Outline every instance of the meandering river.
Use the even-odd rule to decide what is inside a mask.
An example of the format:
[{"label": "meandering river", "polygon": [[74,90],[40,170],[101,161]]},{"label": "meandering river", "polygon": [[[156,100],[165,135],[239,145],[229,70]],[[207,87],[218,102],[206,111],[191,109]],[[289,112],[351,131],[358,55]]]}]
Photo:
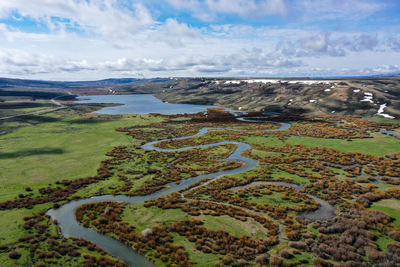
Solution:
[{"label": "meandering river", "polygon": [[[84,227],[77,222],[74,213],[75,209],[81,205],[94,202],[111,201],[121,201],[131,203],[141,203],[147,200],[151,200],[177,192],[199,181],[204,178],[210,178],[213,180],[225,175],[231,175],[247,171],[257,166],[258,161],[242,156],[241,153],[253,147],[245,143],[229,141],[225,141],[211,144],[187,147],[176,149],[163,149],[154,147],[155,144],[163,141],[174,140],[180,140],[200,136],[212,130],[219,129],[223,129],[233,131],[244,131],[243,129],[223,128],[202,128],[197,134],[190,136],[160,140],[144,144],[142,147],[147,150],[154,150],[166,152],[181,151],[196,148],[207,147],[230,143],[237,144],[237,148],[229,157],[223,160],[233,160],[245,163],[245,165],[235,169],[201,175],[187,179],[182,179],[178,185],[174,182],[167,185],[167,189],[163,191],[144,196],[108,195],[97,196],[89,198],[71,201],[63,205],[57,209],[51,209],[46,213],[51,216],[53,220],[57,220],[62,232],[65,237],[70,237],[83,238],[90,241],[103,249],[108,253],[123,261],[130,266],[138,266],[143,267],[156,265],[130,247],[110,237],[101,234],[91,229]],[[314,196],[310,196],[321,205],[316,211],[299,215],[305,218],[313,220],[320,219],[328,219],[334,216],[334,208],[324,201]],[[258,130],[261,131],[280,131],[288,129],[291,125],[287,123],[275,122],[281,125],[280,129]],[[292,187],[299,190],[302,188],[297,185],[285,183],[285,186]]]}]

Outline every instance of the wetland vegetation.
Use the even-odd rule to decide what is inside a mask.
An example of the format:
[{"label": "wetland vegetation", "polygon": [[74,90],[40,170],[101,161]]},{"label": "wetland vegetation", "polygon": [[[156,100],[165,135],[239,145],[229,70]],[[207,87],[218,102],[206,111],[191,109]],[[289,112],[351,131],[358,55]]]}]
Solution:
[{"label": "wetland vegetation", "polygon": [[[159,266],[358,266],[362,265],[393,266],[400,263],[400,217],[398,208],[400,201],[400,141],[398,137],[380,133],[381,129],[398,131],[400,125],[395,121],[368,120],[359,116],[325,115],[302,115],[296,119],[286,118],[291,127],[281,131],[278,123],[238,121],[235,115],[221,109],[213,109],[193,114],[170,115],[154,114],[130,115],[98,115],[90,113],[105,105],[95,104],[78,104],[64,101],[67,108],[36,116],[34,121],[29,116],[3,122],[3,129],[8,129],[0,137],[0,166],[1,174],[0,203],[2,226],[0,233],[0,265],[5,266],[69,266],[125,266],[125,262],[89,240],[63,235],[63,223],[54,220],[46,213],[49,209],[62,210],[63,205],[97,196],[100,201],[90,201],[76,207],[71,217],[84,229],[90,228],[102,235],[118,240],[126,247],[131,248]],[[233,156],[241,144],[249,145],[240,156],[258,164],[245,170],[246,163]],[[139,202],[101,200],[104,195],[119,196],[123,199],[144,199]],[[333,207],[327,214],[322,214],[321,207]],[[199,135],[190,137],[205,128],[211,129]],[[221,171],[231,172],[222,176],[212,175]],[[255,113],[240,116],[254,117],[263,115]],[[149,150],[146,146],[150,141],[155,149]],[[275,122],[284,121],[279,116]]]}]

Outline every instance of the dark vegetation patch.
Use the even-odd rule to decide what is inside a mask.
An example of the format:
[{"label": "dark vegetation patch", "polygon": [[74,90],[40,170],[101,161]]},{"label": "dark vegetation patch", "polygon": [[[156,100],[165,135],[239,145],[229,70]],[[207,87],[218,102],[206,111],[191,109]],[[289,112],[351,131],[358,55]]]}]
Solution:
[{"label": "dark vegetation patch", "polygon": [[25,97],[29,97],[39,99],[51,99],[57,97],[64,96],[64,94],[49,92],[28,91],[19,91],[5,90],[1,90],[0,88],[0,96],[9,96],[18,97],[22,96]]},{"label": "dark vegetation patch", "polygon": [[40,148],[36,149],[27,149],[15,152],[8,153],[4,153],[0,152],[0,159],[6,159],[24,157],[33,156],[37,155],[50,154],[60,154],[64,152],[63,149],[55,148]]}]

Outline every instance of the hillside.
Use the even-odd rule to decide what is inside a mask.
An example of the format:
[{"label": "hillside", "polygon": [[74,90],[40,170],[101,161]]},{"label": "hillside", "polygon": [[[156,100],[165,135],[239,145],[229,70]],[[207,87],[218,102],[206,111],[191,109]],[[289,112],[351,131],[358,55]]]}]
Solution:
[{"label": "hillside", "polygon": [[219,105],[235,109],[265,111],[293,111],[320,114],[336,113],[349,115],[354,114],[369,116],[375,115],[379,112],[383,116],[400,117],[400,78],[396,77],[384,78],[342,79],[319,80],[297,79],[288,79],[282,80],[272,79],[268,80],[256,79],[251,80],[245,79],[238,80],[230,79],[219,80],[213,79],[189,79],[173,80],[162,83],[149,83],[137,85],[126,85],[116,88],[117,93],[152,93],[164,101],[175,103],[191,103]]},{"label": "hillside", "polygon": [[118,78],[106,79],[94,81],[55,81],[33,80],[20,79],[4,78],[0,78],[0,88],[69,88],[96,88],[109,87],[128,84],[133,84],[153,82],[164,82],[170,80],[166,78],[139,79],[135,78]]},{"label": "hillside", "polygon": [[112,79],[97,81],[75,82],[56,82],[10,79],[0,78],[0,96],[17,96],[25,95],[30,96],[39,93],[52,93],[50,98],[55,97],[54,93],[63,95],[67,94],[76,95],[111,94],[152,94],[164,101],[172,103],[182,103],[216,105],[246,111],[264,111],[300,113],[353,115],[371,116],[378,115],[389,118],[400,118],[400,77],[378,77],[374,78],[329,79],[222,79],[200,78],[165,78],[143,79]]}]

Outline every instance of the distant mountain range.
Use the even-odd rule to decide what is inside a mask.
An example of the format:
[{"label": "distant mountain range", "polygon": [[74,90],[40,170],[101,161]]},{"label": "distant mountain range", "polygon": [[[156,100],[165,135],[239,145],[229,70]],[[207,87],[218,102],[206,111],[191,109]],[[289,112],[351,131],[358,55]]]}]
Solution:
[{"label": "distant mountain range", "polygon": [[[110,87],[127,85],[131,84],[156,83],[160,83],[169,82],[173,80],[192,79],[198,79],[189,77],[185,78],[117,78],[112,78],[100,80],[92,81],[57,81],[35,80],[25,79],[3,78],[0,77],[0,88],[70,88],[89,88]],[[362,76],[358,77],[341,77],[337,76],[327,77],[304,77],[282,78],[277,77],[275,78],[266,78],[269,79],[336,79],[367,78],[392,77],[396,77],[400,76],[400,72],[395,74],[385,75]],[[219,79],[237,79],[233,77],[226,77],[224,78],[216,78]],[[203,78],[206,79],[211,80],[214,78]],[[257,79],[262,79],[260,78],[254,78]]]},{"label": "distant mountain range", "polygon": [[72,82],[62,81],[55,81],[33,80],[18,79],[6,78],[0,78],[0,88],[17,88],[15,87],[24,88],[82,88],[105,87],[115,86],[129,84],[134,84],[150,82],[164,82],[170,80],[169,78],[138,79],[134,78],[123,78],[107,79],[95,81],[76,81]]}]

